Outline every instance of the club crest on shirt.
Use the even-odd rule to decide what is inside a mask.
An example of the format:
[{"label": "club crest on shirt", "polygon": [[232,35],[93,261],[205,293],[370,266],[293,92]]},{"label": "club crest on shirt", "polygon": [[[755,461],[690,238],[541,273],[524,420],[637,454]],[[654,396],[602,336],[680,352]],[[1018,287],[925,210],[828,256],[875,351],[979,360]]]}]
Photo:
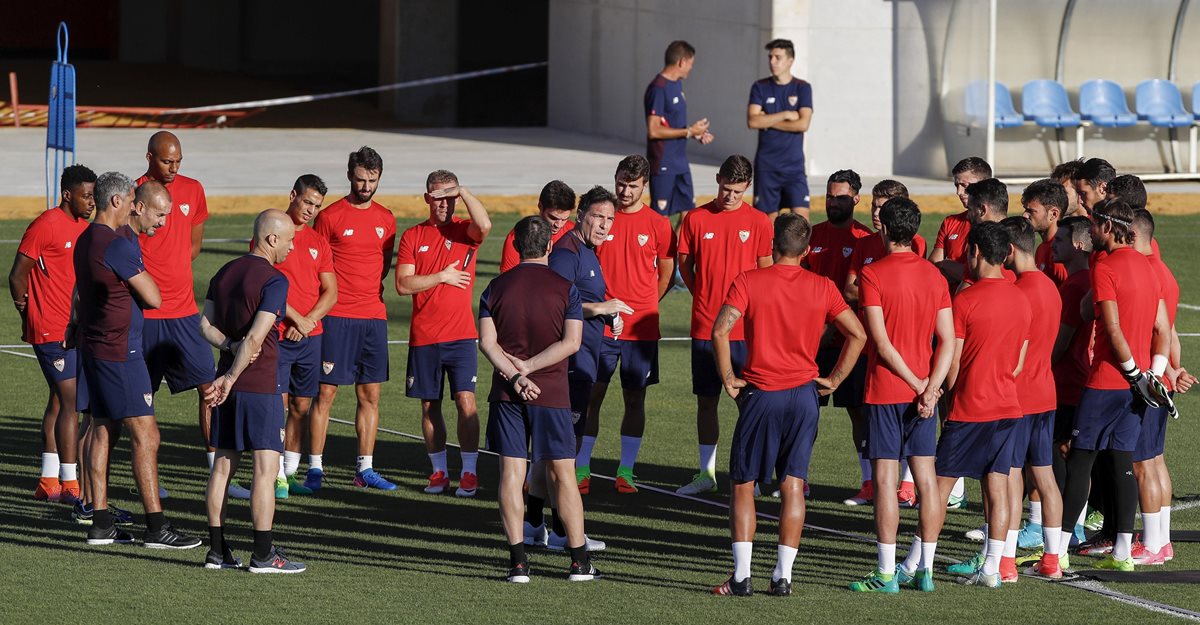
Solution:
[{"label": "club crest on shirt", "polygon": [[661,211],[666,209],[668,202],[666,199],[660,199],[656,201],[658,208]]},{"label": "club crest on shirt", "polygon": [[185,216],[189,215],[190,211],[190,204],[184,203],[179,205],[180,212]]},{"label": "club crest on shirt", "polygon": [[318,256],[318,250],[315,248],[309,248],[309,253],[313,260],[316,260]]},{"label": "club crest on shirt", "polygon": [[143,398],[147,406],[152,406],[152,403],[153,397],[151,393],[144,393]]},{"label": "club crest on shirt", "polygon": [[738,235],[739,238],[742,243],[747,242],[750,235],[750,230],[739,230]]},{"label": "club crest on shirt", "polygon": [[794,106],[797,104],[798,100],[798,96],[794,95],[790,95],[792,96],[788,96],[788,101],[789,105]]},{"label": "club crest on shirt", "polygon": [[65,358],[59,358],[54,360],[52,364],[57,371],[63,372],[65,367]]},{"label": "club crest on shirt", "polygon": [[382,239],[385,229],[382,227],[376,227],[375,229],[376,235],[377,233],[378,238]]},{"label": "club crest on shirt", "polygon": [[[637,240],[640,246],[644,246],[648,241],[648,235],[642,234],[637,236]],[[611,239],[611,234],[608,238]]]},{"label": "club crest on shirt", "polygon": [[345,229],[342,235],[343,236],[351,236],[355,233],[353,229]]},{"label": "club crest on shirt", "polygon": [[853,253],[854,249],[853,247],[843,247],[843,255],[844,257],[848,257]]},{"label": "club crest on shirt", "polygon": [[327,361],[322,361],[322,371],[327,375],[331,373],[335,366],[335,363]]},{"label": "club crest on shirt", "polygon": [[447,238],[444,242],[445,247],[448,251],[451,250],[452,246],[452,242],[448,239]]}]

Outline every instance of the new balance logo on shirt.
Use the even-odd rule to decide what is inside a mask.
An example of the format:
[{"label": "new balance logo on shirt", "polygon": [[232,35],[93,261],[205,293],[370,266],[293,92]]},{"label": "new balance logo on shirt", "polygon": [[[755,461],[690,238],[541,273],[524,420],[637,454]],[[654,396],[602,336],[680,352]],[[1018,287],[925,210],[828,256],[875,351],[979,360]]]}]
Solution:
[{"label": "new balance logo on shirt", "polygon": [[428,251],[429,250],[429,246],[427,245],[423,245],[418,249],[418,253],[423,253]]},{"label": "new balance logo on shirt", "polygon": [[355,233],[353,229],[347,229],[343,232],[342,236],[351,236]]},{"label": "new balance logo on shirt", "polygon": [[715,234],[711,232],[709,232],[704,234],[703,239],[705,240],[709,240],[714,239]]}]

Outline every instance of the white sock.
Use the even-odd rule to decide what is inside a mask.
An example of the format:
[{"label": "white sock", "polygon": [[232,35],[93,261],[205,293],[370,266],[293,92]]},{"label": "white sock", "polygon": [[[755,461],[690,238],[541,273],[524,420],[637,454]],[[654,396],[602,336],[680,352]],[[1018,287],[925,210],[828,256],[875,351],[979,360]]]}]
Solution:
[{"label": "white sock", "polygon": [[285,451],[283,455],[285,474],[289,476],[294,475],[298,470],[301,458],[300,452]]},{"label": "white sock", "polygon": [[1019,534],[1018,530],[1011,529],[1007,532],[1004,544],[1004,548],[1002,553],[1003,557],[1010,558],[1015,558],[1016,554],[1018,535]]},{"label": "white sock", "polygon": [[432,467],[432,473],[436,473],[440,472],[444,473],[448,473],[447,466],[447,453],[444,448],[442,451],[428,454]]},{"label": "white sock", "polygon": [[965,492],[965,479],[960,477],[955,483],[952,489],[951,493],[951,497],[963,497]]},{"label": "white sock", "polygon": [[989,529],[989,525],[985,522],[981,528],[981,530],[983,535],[985,539],[982,544],[980,550],[980,555],[986,557],[987,555],[987,546],[990,535]]},{"label": "white sock", "polygon": [[580,449],[576,457],[576,467],[590,466],[590,462],[597,439],[595,436],[582,436]]},{"label": "white sock", "polygon": [[922,563],[923,545],[919,536],[914,536],[907,557],[899,565],[907,574],[912,575]]},{"label": "white sock", "polygon": [[1042,505],[1041,501],[1031,501],[1030,503],[1029,524],[1041,525],[1043,520],[1042,515]]},{"label": "white sock", "polygon": [[1066,554],[1070,546],[1070,542],[1073,536],[1073,531],[1067,531],[1064,529],[1059,535],[1058,553],[1061,559]]},{"label": "white sock", "polygon": [[1005,541],[1002,540],[988,539],[985,558],[983,568],[983,573],[991,575],[999,573],[999,564],[1004,549]]},{"label": "white sock", "polygon": [[211,472],[215,462],[215,451],[206,452],[206,456],[208,468]]},{"label": "white sock", "polygon": [[620,467],[632,469],[636,462],[642,441],[641,437],[626,436],[622,435],[621,438]]},{"label": "white sock", "polygon": [[1171,524],[1170,520],[1171,510],[1171,506],[1163,506],[1160,510],[1160,522],[1161,534],[1164,544],[1171,544],[1171,537],[1170,532]]},{"label": "white sock", "polygon": [[[777,563],[774,571],[772,575],[772,581],[777,581],[783,579],[792,580],[794,562],[797,555],[798,549],[790,547],[781,544],[777,546]],[[743,543],[748,545],[750,543]]]},{"label": "white sock", "polygon": [[869,459],[860,456],[860,471],[862,478],[861,482],[867,482],[872,480],[873,476],[871,463]]},{"label": "white sock", "polygon": [[1043,527],[1044,553],[1060,554],[1059,544],[1062,536],[1061,527]]},{"label": "white sock", "polygon": [[906,459],[901,459],[902,483],[914,484],[914,477],[912,473],[911,468],[908,463]]},{"label": "white sock", "polygon": [[1160,512],[1155,512],[1151,513],[1143,512],[1141,516],[1143,525],[1142,541],[1148,551],[1157,553],[1166,542],[1162,540],[1161,533],[1161,516]]},{"label": "white sock", "polygon": [[935,542],[921,542],[921,549],[922,554],[921,561],[921,568],[932,574],[936,551],[937,543]]},{"label": "white sock", "polygon": [[287,475],[285,471],[284,462],[282,455],[281,454],[279,461],[279,468],[278,472],[277,479],[286,479]]},{"label": "white sock", "polygon": [[1080,514],[1077,520],[1076,525],[1083,525],[1086,519],[1087,513],[1087,507],[1085,506],[1083,510],[1081,510]]},{"label": "white sock", "polygon": [[309,465],[310,469],[323,469],[323,454],[309,454]]},{"label": "white sock", "polygon": [[[357,457],[357,471],[362,472],[373,469],[373,455],[361,455]],[[443,453],[443,461],[444,459],[444,451]]]},{"label": "white sock", "polygon": [[732,550],[734,561],[734,569],[733,580],[739,582],[744,580],[750,576],[751,566],[752,546],[752,542],[732,542]]},{"label": "white sock", "polygon": [[461,472],[476,474],[477,472],[478,451],[474,452],[460,452],[463,467]]},{"label": "white sock", "polygon": [[1127,560],[1131,555],[1133,533],[1118,533],[1113,548],[1112,555],[1115,560]]},{"label": "white sock", "polygon": [[71,481],[78,481],[78,463],[62,463],[60,466],[60,480],[64,482]]},{"label": "white sock", "polygon": [[882,574],[889,575],[894,575],[896,570],[896,544],[891,544],[877,543],[877,568]]},{"label": "white sock", "polygon": [[715,477],[716,457],[716,445],[711,445],[699,444],[699,464],[700,472],[711,477]]},{"label": "white sock", "polygon": [[58,478],[60,473],[60,465],[58,453],[43,453],[41,457],[41,473],[40,477],[45,478]]}]

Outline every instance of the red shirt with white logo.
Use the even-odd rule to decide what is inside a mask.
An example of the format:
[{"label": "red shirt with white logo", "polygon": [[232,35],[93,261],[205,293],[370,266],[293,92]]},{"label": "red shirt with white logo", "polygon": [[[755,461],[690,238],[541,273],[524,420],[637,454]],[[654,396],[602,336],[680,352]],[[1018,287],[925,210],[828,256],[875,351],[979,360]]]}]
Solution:
[{"label": "red shirt with white logo", "polygon": [[[736,209],[729,211],[722,210],[713,201],[685,213],[681,224],[678,245],[678,255],[694,257],[695,271],[690,336],[695,339],[711,341],[712,327],[734,279],[742,272],[757,268],[757,258],[772,256],[773,229],[770,220],[765,214],[744,202]],[[730,340],[744,340],[743,324],[740,318],[730,333]]]},{"label": "red shirt with white logo", "polygon": [[844,288],[851,263],[851,257],[862,240],[868,238],[879,239],[878,235],[856,220],[852,220],[848,227],[839,228],[827,221],[813,225],[809,244],[810,250],[804,261],[805,266],[815,273],[831,279],[839,289]]},{"label": "red shirt with white logo", "polygon": [[396,231],[395,218],[387,208],[373,201],[364,209],[355,208],[343,197],[319,213],[312,226],[315,231],[325,237],[330,245],[338,288],[337,302],[328,314],[332,316],[357,319],[386,319],[386,308],[382,299],[385,252],[391,251],[395,245]]},{"label": "red shirt with white logo", "polygon": [[[880,233],[876,232],[871,236],[859,239],[850,259],[850,264],[847,275],[860,275],[864,266],[868,265],[883,258],[888,255],[887,243]],[[911,249],[917,256],[926,257],[927,243],[921,235],[917,234],[913,237]]]},{"label": "red shirt with white logo", "polygon": [[[301,226],[297,228],[293,244],[294,248],[283,262],[274,267],[285,276],[288,282],[287,304],[302,315],[306,315],[315,306],[320,294],[320,273],[334,273],[333,257],[328,241],[311,227]],[[323,331],[323,323],[319,320],[308,336],[319,336]],[[285,318],[278,324],[282,336],[284,330],[293,324]]]},{"label": "red shirt with white logo", "polygon": [[1068,279],[1068,273],[1064,265],[1053,261],[1053,240],[1049,239],[1041,243],[1035,250],[1035,262],[1039,270],[1043,271],[1053,282],[1056,287],[1060,286]]},{"label": "red shirt with white logo", "polygon": [[1019,361],[1022,346],[1028,338],[1032,312],[1026,298],[1016,286],[1003,278],[988,278],[977,281],[971,288],[960,291],[953,300],[953,312],[956,338],[963,340],[959,371],[953,391],[949,421],[983,422],[1022,417],[1024,413],[1018,396],[1016,380],[1013,375]]},{"label": "red shirt with white logo", "polygon": [[1068,406],[1077,406],[1091,369],[1094,326],[1091,322],[1085,323],[1080,312],[1081,302],[1091,289],[1090,272],[1085,269],[1069,276],[1059,289],[1061,308],[1060,327],[1064,325],[1075,329],[1065,354],[1051,367],[1056,387],[1057,403]]},{"label": "red shirt with white logo", "polygon": [[[674,258],[676,251],[675,236],[669,220],[643,204],[635,213],[617,211],[608,238],[595,250],[601,266],[606,286],[606,299],[619,299],[632,308],[634,313],[624,317],[624,330],[618,339],[633,341],[656,341],[661,338],[659,322],[658,267],[660,260]],[[605,335],[611,338],[611,328],[605,325]]]},{"label": "red shirt with white logo", "polygon": [[966,259],[967,239],[971,226],[966,210],[961,213],[948,216],[944,219],[935,238],[934,249],[943,249],[945,259],[965,264]]},{"label": "red shirt with white logo", "polygon": [[[1162,294],[1166,309],[1169,325],[1174,328],[1180,297],[1180,289],[1177,281],[1172,272],[1161,259],[1160,255],[1154,254],[1147,257],[1157,273],[1162,289]],[[1174,390],[1169,380],[1164,376],[1163,381],[1169,390]]]},{"label": "red shirt with white logo", "polygon": [[27,307],[23,318],[22,339],[31,344],[62,342],[69,319],[75,283],[74,252],[75,242],[90,223],[85,219],[76,219],[61,207],[55,207],[42,213],[29,224],[16,251],[37,263],[29,274]]},{"label": "red shirt with white logo", "polygon": [[[504,241],[502,247],[502,255],[499,270],[502,274],[520,263],[520,258],[519,254],[515,248],[515,229],[509,232]],[[551,244],[552,246],[575,227],[575,222],[569,219],[560,229],[557,233],[553,234]]]},{"label": "red shirt with white logo", "polygon": [[1119,325],[1138,369],[1147,369],[1150,365],[1150,352],[1154,322],[1163,292],[1158,275],[1148,258],[1130,247],[1122,247],[1096,259],[1091,272],[1091,281],[1095,311],[1095,344],[1093,361],[1086,387],[1100,390],[1128,390],[1128,384],[1118,367],[1119,363],[1100,315],[1100,302],[1114,301],[1118,308]]},{"label": "red shirt with white logo", "polygon": [[[173,208],[162,227],[157,228],[153,236],[139,234],[139,241],[146,268],[160,290],[162,302],[160,308],[144,310],[146,319],[174,319],[190,316],[198,313],[193,284],[192,251],[192,229],[209,218],[205,194],[202,185],[196,180],[177,174],[171,183],[165,185],[172,198]],[[135,182],[139,186],[151,178],[144,175]]]},{"label": "red shirt with white logo", "polygon": [[[416,275],[426,275],[438,273],[457,260],[459,269],[471,274],[470,283],[464,288],[440,283],[430,289],[413,294],[413,308],[410,329],[410,346],[418,346],[478,338],[472,306],[477,254],[467,264],[466,257],[469,251],[477,251],[479,244],[467,234],[472,222],[452,216],[449,224],[439,225],[427,220],[408,229],[401,235],[396,265],[414,265]],[[396,281],[399,286],[399,272]]]},{"label": "red shirt with white logo", "polygon": [[1023,413],[1027,415],[1041,413],[1057,409],[1057,400],[1055,382],[1051,369],[1051,358],[1059,327],[1062,303],[1054,283],[1048,276],[1040,271],[1028,271],[1019,274],[1015,285],[1025,296],[1030,306],[1031,318],[1028,346],[1022,370],[1017,380],[1017,388]]}]

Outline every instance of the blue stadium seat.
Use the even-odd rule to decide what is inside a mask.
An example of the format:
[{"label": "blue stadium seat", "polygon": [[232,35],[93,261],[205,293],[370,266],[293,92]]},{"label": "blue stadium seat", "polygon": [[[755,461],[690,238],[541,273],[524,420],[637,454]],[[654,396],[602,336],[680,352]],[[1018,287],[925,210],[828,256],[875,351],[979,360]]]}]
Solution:
[{"label": "blue stadium seat", "polygon": [[1026,120],[1034,121],[1038,126],[1054,128],[1079,127],[1082,122],[1081,116],[1072,110],[1066,90],[1061,84],[1053,80],[1040,79],[1027,82],[1022,89],[1022,111]]},{"label": "blue stadium seat", "polygon": [[[1008,88],[1000,82],[995,83],[995,124],[997,128],[1011,128],[1020,126],[1024,124],[1024,117],[1015,110],[1011,94]],[[973,81],[967,85],[965,93],[965,111],[972,123],[978,126],[986,125],[987,111],[987,86],[986,81]]]},{"label": "blue stadium seat", "polygon": [[1172,128],[1187,127],[1193,125],[1194,117],[1184,109],[1181,94],[1173,82],[1160,79],[1151,79],[1139,83],[1136,89],[1135,105],[1139,118],[1146,120],[1153,126]]},{"label": "blue stadium seat", "polygon": [[1200,121],[1200,81],[1193,86],[1192,95],[1192,107],[1193,115],[1196,120]]},{"label": "blue stadium seat", "polygon": [[1102,127],[1124,127],[1136,125],[1138,118],[1129,108],[1124,93],[1118,84],[1110,80],[1094,79],[1081,84],[1079,99],[1082,118]]}]

